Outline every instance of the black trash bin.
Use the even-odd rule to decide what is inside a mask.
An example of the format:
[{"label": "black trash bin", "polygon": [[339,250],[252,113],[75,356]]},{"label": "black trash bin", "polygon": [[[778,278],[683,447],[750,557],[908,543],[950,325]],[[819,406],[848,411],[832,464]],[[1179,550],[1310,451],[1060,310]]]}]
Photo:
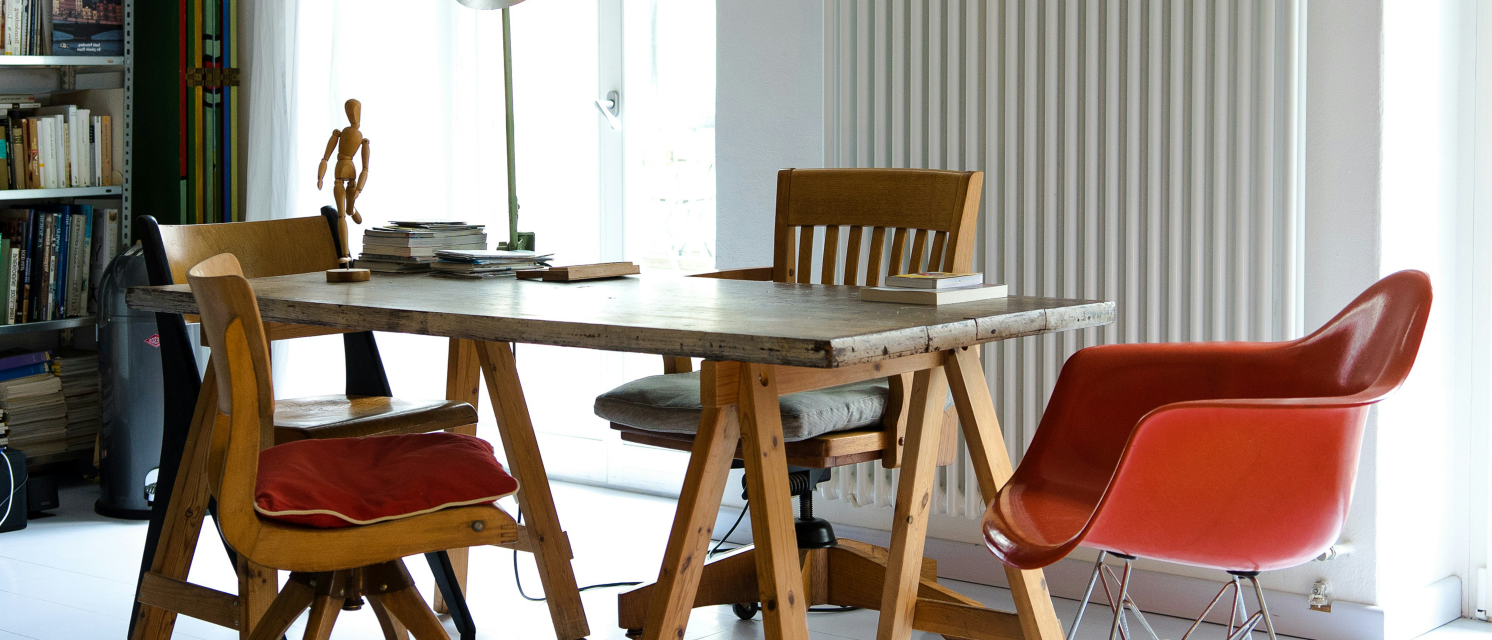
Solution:
[{"label": "black trash bin", "polygon": [[142,247],[137,244],[118,256],[107,268],[101,281],[98,331],[99,337],[102,422],[100,433],[100,496],[95,506],[95,512],[108,517],[131,519],[149,519],[150,503],[146,490],[147,479],[159,465],[163,425],[163,401],[161,361],[155,313],[127,308],[125,297],[128,287],[149,285]]}]

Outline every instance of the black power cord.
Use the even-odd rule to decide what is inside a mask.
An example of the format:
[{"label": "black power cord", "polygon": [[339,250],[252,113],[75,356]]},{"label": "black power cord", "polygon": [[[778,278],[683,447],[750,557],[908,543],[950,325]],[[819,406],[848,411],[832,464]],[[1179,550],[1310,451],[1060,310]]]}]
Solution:
[{"label": "black power cord", "polygon": [[748,511],[749,505],[749,499],[743,506],[740,514],[735,522],[715,546],[712,550],[708,552],[707,557],[718,554],[728,538],[734,533]]},{"label": "black power cord", "polygon": [[[547,597],[534,597],[527,595],[522,586],[518,563],[518,551],[513,550],[513,563],[515,578],[515,583],[521,597],[532,602],[543,602],[547,600]],[[583,592],[596,589],[615,587],[631,586],[635,586],[643,584],[642,582],[615,582],[611,583],[596,584],[579,588],[578,591]],[[523,516],[521,509],[518,512],[517,523],[521,524]]]}]

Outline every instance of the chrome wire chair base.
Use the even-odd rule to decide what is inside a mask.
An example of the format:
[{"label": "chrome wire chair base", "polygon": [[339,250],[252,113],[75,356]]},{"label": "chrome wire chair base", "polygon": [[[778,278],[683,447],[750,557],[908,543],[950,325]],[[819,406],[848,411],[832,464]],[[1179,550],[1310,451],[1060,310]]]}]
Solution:
[{"label": "chrome wire chair base", "polygon": [[[1233,579],[1224,585],[1187,632],[1182,636],[1182,640],[1187,640],[1216,605],[1229,590],[1233,590],[1233,602],[1229,622],[1227,640],[1240,640],[1251,637],[1256,627],[1262,622],[1270,640],[1277,640],[1263,591],[1257,579],[1257,572],[1229,572]],[[1243,599],[1243,587],[1241,579],[1249,579],[1255,594],[1260,609],[1252,615],[1248,615]]]},{"label": "chrome wire chair base", "polygon": [[[1101,551],[1096,561],[1088,584],[1074,620],[1067,633],[1066,640],[1074,640],[1093,592],[1100,579],[1111,611],[1114,615],[1110,633],[1110,640],[1129,640],[1131,636],[1126,611],[1130,612],[1152,640],[1160,640],[1146,619],[1138,606],[1128,593],[1129,580],[1131,578],[1134,558],[1117,554],[1113,555],[1124,560],[1122,576],[1118,575],[1105,562],[1109,554]],[[1112,590],[1110,584],[1111,580],[1114,584]]]},{"label": "chrome wire chair base", "polygon": [[[1109,607],[1114,616],[1110,632],[1110,640],[1130,640],[1132,636],[1126,613],[1132,613],[1135,619],[1152,640],[1160,640],[1129,593],[1128,589],[1135,558],[1118,554],[1112,554],[1124,561],[1121,575],[1116,575],[1113,568],[1105,562],[1110,553],[1100,551],[1077,613],[1066,635],[1066,640],[1074,640],[1096,586],[1101,580]],[[1278,640],[1269,613],[1263,591],[1257,580],[1257,572],[1229,572],[1233,579],[1224,585],[1180,640],[1188,640],[1230,588],[1233,592],[1232,610],[1228,627],[1227,640],[1241,640],[1252,637],[1255,630],[1262,622],[1270,640]],[[1242,579],[1248,579],[1253,588],[1260,608],[1252,616],[1247,613],[1243,597]],[[1111,580],[1115,586],[1111,590]]]}]

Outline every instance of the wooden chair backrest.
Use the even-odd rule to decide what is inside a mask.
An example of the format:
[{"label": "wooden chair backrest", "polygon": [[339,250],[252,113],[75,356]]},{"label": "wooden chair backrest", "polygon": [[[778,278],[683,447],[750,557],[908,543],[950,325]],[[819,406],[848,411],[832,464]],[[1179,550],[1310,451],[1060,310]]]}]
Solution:
[{"label": "wooden chair backrest", "polygon": [[215,378],[217,397],[209,454],[208,478],[211,491],[219,504],[217,513],[231,544],[247,543],[257,531],[258,520],[254,510],[254,494],[259,454],[263,443],[273,444],[274,397],[270,372],[268,344],[256,299],[237,258],[231,253],[220,253],[192,267],[186,275],[200,312],[202,327],[211,349],[211,377]]},{"label": "wooden chair backrest", "polygon": [[312,216],[267,221],[187,225],[163,225],[158,227],[174,284],[186,282],[187,271],[195,265],[221,253],[232,253],[237,257],[244,276],[249,278],[265,277],[322,271],[339,267],[336,243],[326,219],[320,216]]},{"label": "wooden chair backrest", "polygon": [[[884,276],[923,271],[970,272],[983,174],[976,172],[906,169],[785,169],[779,172],[772,281],[783,282],[880,286]],[[815,259],[816,228],[824,228],[822,253]],[[847,241],[841,255],[841,231],[847,227]],[[814,263],[820,265],[815,279]]]}]

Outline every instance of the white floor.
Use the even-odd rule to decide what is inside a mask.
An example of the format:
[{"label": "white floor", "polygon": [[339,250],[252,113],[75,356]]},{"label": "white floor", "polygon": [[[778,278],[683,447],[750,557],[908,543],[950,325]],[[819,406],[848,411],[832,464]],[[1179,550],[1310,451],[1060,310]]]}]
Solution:
[{"label": "white floor", "polygon": [[[125,637],[145,524],[107,519],[92,513],[97,487],[84,484],[63,489],[62,506],[54,516],[32,521],[28,529],[0,535],[0,639],[64,640]],[[574,549],[576,574],[582,585],[655,578],[674,508],[671,500],[557,482],[553,492]],[[481,639],[545,639],[553,637],[546,605],[520,599],[513,578],[513,552],[484,547],[473,551],[469,598]],[[686,638],[721,640],[764,637],[760,620],[740,621],[725,606],[694,611]],[[874,638],[877,620],[875,612],[859,611],[844,613],[814,613],[809,615],[810,638],[821,640]],[[621,639],[626,636],[616,625],[616,595],[621,589],[608,587],[583,594],[593,638]],[[234,580],[216,539],[204,536],[191,577],[191,581],[232,592]],[[340,639],[381,637],[371,611],[343,612],[332,637]],[[1462,620],[1424,636],[1428,640],[1492,640],[1492,625]],[[1014,610],[1008,590],[949,581],[949,585],[995,608]],[[231,639],[235,632],[183,617],[178,623],[175,638]],[[1174,618],[1150,616],[1161,638],[1179,638],[1190,623]],[[1081,638],[1107,638],[1106,621],[1101,611],[1093,610]],[[519,557],[523,586],[533,596],[540,587],[531,557]],[[425,562],[417,559],[406,562],[427,596],[434,585]],[[1075,609],[1075,601],[1057,600],[1057,612],[1067,621]],[[1215,627],[1198,637],[1222,637]],[[920,640],[939,637],[918,632],[912,636]],[[298,626],[289,635],[294,639],[302,632]]]}]

